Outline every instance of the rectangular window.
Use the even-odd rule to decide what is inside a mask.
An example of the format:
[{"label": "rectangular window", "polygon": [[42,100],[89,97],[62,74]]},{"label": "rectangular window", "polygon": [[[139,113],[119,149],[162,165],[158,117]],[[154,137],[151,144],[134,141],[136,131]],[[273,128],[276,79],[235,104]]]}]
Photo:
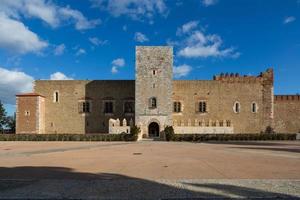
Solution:
[{"label": "rectangular window", "polygon": [[174,102],[173,105],[173,111],[176,113],[180,113],[181,111],[181,102]]},{"label": "rectangular window", "polygon": [[124,113],[134,113],[134,102],[125,102],[124,105]]},{"label": "rectangular window", "polygon": [[104,107],[104,113],[113,113],[113,102],[109,101],[110,102],[105,102]]},{"label": "rectangular window", "polygon": [[59,103],[59,92],[57,91],[56,90],[53,94],[53,102],[57,103],[58,101]]},{"label": "rectangular window", "polygon": [[90,103],[88,102],[83,102],[83,112],[85,113],[89,113],[90,111]]},{"label": "rectangular window", "polygon": [[207,105],[205,101],[200,101],[199,104],[199,112],[202,113],[206,113],[207,111]]},{"label": "rectangular window", "polygon": [[91,107],[90,102],[79,102],[79,113],[90,113],[91,109]]},{"label": "rectangular window", "polygon": [[149,99],[149,109],[155,109],[157,106],[157,101],[155,97],[153,97]]}]

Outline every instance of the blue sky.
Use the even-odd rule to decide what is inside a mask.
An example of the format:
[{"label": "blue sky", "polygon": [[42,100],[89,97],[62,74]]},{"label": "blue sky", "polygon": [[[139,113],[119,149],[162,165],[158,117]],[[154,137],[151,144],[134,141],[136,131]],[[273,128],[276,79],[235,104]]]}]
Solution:
[{"label": "blue sky", "polygon": [[254,0],[89,0],[0,0],[0,98],[10,114],[14,112],[14,97],[15,93],[31,91],[33,79],[134,79],[135,45],[174,45],[174,75],[176,79],[211,79],[213,75],[223,72],[231,72],[249,75],[256,75],[270,67],[275,69],[275,94],[287,94],[300,93],[300,89],[298,80],[300,72],[300,0],[274,0],[270,1]]}]

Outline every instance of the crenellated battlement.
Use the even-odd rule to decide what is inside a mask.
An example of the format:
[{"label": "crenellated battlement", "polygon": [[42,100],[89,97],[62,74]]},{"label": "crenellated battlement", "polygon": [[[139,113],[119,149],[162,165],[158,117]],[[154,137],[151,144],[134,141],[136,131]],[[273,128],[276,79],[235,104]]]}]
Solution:
[{"label": "crenellated battlement", "polygon": [[300,95],[275,95],[274,97],[275,101],[300,101]]},{"label": "crenellated battlement", "polygon": [[264,72],[260,73],[260,75],[256,76],[250,76],[246,75],[242,76],[240,74],[236,73],[222,73],[219,75],[215,75],[213,78],[213,80],[218,81],[236,83],[266,83],[273,84],[273,69],[271,68]]}]

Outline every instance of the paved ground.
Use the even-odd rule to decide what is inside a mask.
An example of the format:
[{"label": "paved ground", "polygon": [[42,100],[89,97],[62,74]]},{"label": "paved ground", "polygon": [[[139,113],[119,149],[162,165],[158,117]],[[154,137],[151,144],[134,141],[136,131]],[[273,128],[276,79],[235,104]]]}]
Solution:
[{"label": "paved ground", "polygon": [[256,198],[273,198],[278,197],[290,199],[300,197],[300,141],[296,142],[246,142],[219,144],[205,143],[178,143],[156,142],[139,142],[135,143],[123,142],[15,142],[0,142],[0,198],[87,198],[91,199],[106,198],[186,198],[239,198],[243,197]]}]

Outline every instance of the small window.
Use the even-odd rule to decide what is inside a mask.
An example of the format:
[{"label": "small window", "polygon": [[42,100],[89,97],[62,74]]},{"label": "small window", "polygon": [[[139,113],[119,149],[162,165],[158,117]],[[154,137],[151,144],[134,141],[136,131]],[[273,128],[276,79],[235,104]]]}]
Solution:
[{"label": "small window", "polygon": [[87,101],[83,102],[79,102],[79,113],[90,113],[91,111],[91,103]]},{"label": "small window", "polygon": [[53,97],[53,102],[59,102],[59,92],[57,91],[55,91]]},{"label": "small window", "polygon": [[175,113],[180,113],[181,111],[181,102],[174,102],[173,105],[174,109],[173,107],[173,110]]},{"label": "small window", "polygon": [[130,101],[126,102],[124,104],[124,113],[134,113],[134,102]]},{"label": "small window", "polygon": [[223,121],[220,121],[219,124],[220,127],[223,127],[224,124]]},{"label": "small window", "polygon": [[89,113],[90,111],[90,103],[88,102],[83,102],[83,112],[85,113]]},{"label": "small window", "polygon": [[104,113],[109,114],[113,113],[113,102],[112,101],[108,101],[104,103]]},{"label": "small window", "polygon": [[204,101],[200,101],[199,104],[199,110],[197,110],[201,113],[206,113],[207,111],[207,103]]},{"label": "small window", "polygon": [[229,120],[226,121],[226,126],[229,127],[231,126],[231,121]]},{"label": "small window", "polygon": [[234,107],[235,108],[233,108],[235,113],[240,113],[240,103],[239,102],[235,102]]},{"label": "small window", "polygon": [[156,70],[154,70],[152,71],[153,75],[156,75]]},{"label": "small window", "polygon": [[251,106],[251,109],[252,113],[257,113],[257,105],[254,101]]},{"label": "small window", "polygon": [[151,109],[155,109],[157,106],[157,101],[155,97],[151,97],[153,98],[150,98],[149,104],[149,108]]},{"label": "small window", "polygon": [[24,114],[26,116],[30,116],[30,111],[26,110]]}]

